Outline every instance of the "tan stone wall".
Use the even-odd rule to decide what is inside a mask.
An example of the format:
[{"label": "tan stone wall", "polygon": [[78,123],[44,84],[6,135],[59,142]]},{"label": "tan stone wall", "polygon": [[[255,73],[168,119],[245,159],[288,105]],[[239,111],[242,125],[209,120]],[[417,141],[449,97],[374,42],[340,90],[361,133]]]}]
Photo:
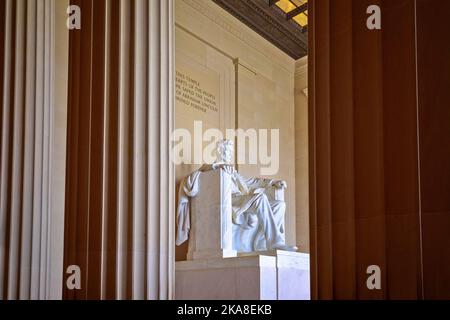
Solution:
[{"label": "tan stone wall", "polygon": [[[285,199],[287,204],[286,221],[286,239],[289,244],[295,244],[295,199],[296,195],[295,166],[294,111],[293,76],[287,71],[277,67],[274,63],[265,64],[266,70],[254,68],[240,59],[238,67],[238,127],[246,130],[251,128],[260,129],[279,129],[279,172],[271,178],[284,179],[288,185]],[[238,165],[238,170],[245,176],[260,176],[260,165]]]}]

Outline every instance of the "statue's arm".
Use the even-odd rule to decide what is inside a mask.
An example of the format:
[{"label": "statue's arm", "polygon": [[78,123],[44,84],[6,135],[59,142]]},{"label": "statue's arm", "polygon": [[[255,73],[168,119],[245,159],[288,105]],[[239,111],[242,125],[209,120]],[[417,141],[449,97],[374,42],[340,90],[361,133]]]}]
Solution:
[{"label": "statue's arm", "polygon": [[281,180],[270,179],[262,178],[248,178],[243,180],[245,181],[245,182],[249,188],[255,188],[253,189],[260,188],[265,188],[274,187],[278,189],[285,189],[287,188],[287,184],[285,181]]},{"label": "statue's arm", "polygon": [[266,188],[271,186],[272,180],[263,178],[250,177],[252,178],[243,178],[243,179],[247,185],[248,186],[251,188]]},{"label": "statue's arm", "polygon": [[215,163],[211,164],[205,164],[198,170],[201,172],[206,172],[222,169],[230,173],[232,173],[235,171],[234,166],[230,164],[220,163]]}]

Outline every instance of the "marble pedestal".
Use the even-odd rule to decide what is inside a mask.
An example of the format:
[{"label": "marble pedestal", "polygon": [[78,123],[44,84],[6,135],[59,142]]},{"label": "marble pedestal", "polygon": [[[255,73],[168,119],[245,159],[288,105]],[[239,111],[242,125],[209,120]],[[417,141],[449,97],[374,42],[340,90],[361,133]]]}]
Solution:
[{"label": "marble pedestal", "polygon": [[269,251],[256,254],[244,254],[237,257],[199,260],[176,262],[176,287],[175,298],[179,300],[310,300],[309,254],[280,251]]}]

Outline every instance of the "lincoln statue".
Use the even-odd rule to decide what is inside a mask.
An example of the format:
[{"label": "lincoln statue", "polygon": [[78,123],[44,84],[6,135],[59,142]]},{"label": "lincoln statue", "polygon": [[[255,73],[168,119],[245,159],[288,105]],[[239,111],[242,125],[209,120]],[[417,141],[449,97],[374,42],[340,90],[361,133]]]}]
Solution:
[{"label": "lincoln statue", "polygon": [[217,143],[217,160],[211,164],[206,164],[183,180],[180,189],[177,217],[177,235],[176,244],[180,245],[189,238],[190,221],[189,214],[189,199],[194,198],[199,191],[200,177],[202,173],[221,169],[231,176],[231,191],[233,234],[233,238],[238,248],[250,248],[242,251],[257,251],[274,250],[297,251],[296,247],[287,245],[285,241],[285,217],[286,205],[283,199],[276,199],[270,196],[275,191],[281,191],[287,188],[286,182],[280,180],[256,178],[243,178],[236,170],[232,163],[233,157],[233,142],[229,140],[222,140]]}]

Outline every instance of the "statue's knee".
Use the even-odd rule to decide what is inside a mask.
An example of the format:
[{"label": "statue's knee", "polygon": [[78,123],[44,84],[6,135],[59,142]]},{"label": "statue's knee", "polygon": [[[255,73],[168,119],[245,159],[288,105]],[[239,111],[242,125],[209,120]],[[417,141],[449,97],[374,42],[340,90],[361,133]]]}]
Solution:
[{"label": "statue's knee", "polygon": [[261,196],[261,201],[266,202],[264,203],[269,203],[269,199],[267,195],[264,193],[262,193]]},{"label": "statue's knee", "polygon": [[258,207],[262,205],[262,204],[265,205],[270,203],[268,198],[266,194],[262,193],[260,194],[259,194],[255,202],[255,203]]}]

